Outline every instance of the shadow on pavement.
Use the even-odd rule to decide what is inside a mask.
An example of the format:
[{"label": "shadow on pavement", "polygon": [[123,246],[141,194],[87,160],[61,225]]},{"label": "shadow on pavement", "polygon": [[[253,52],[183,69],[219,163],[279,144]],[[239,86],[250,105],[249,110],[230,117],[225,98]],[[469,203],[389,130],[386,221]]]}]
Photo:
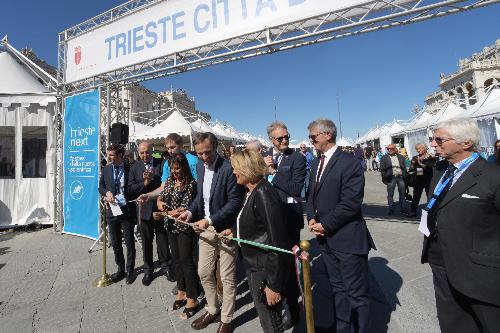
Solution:
[{"label": "shadow on pavement", "polygon": [[367,204],[363,204],[362,208],[364,217],[369,218],[373,220],[382,220],[388,222],[393,222],[414,223],[418,223],[418,218],[410,218],[402,213],[397,209],[393,215],[388,215],[388,205]]},{"label": "shadow on pavement", "polygon": [[[387,332],[392,313],[396,308],[399,303],[397,294],[402,284],[402,278],[398,273],[387,266],[388,262],[385,258],[379,257],[369,258],[369,261],[370,307],[372,321],[370,333],[383,333]],[[311,247],[310,253],[313,260],[311,270],[313,289],[313,300],[315,331],[316,333],[329,332],[335,332],[335,323],[334,302],[325,267],[321,257],[316,239],[310,239]],[[292,332],[305,332],[305,324],[295,328]],[[300,322],[305,323],[305,314]],[[380,281],[384,284],[382,286],[376,281]]]},{"label": "shadow on pavement", "polygon": [[7,250],[11,248],[9,247],[0,247],[0,255],[2,255],[11,252]]}]

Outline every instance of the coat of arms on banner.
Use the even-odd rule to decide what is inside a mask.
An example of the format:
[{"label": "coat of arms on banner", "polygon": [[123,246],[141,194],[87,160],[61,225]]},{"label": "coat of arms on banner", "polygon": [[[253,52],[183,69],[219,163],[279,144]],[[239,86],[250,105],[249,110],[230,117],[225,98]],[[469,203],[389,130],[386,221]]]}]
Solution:
[{"label": "coat of arms on banner", "polygon": [[82,47],[78,46],[76,47],[75,48],[75,57],[74,55],[75,64],[78,65],[81,61],[81,48]]}]

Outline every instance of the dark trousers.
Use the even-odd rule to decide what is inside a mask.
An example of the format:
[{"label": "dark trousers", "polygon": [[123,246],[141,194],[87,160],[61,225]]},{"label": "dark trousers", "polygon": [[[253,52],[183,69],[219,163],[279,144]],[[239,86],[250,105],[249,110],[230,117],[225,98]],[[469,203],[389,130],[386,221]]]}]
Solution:
[{"label": "dark trousers", "polygon": [[457,290],[449,283],[445,267],[441,265],[430,264],[433,274],[433,281],[435,293],[437,312],[441,333],[489,333],[498,332],[500,328],[500,307],[473,299],[461,293]]},{"label": "dark trousers", "polygon": [[392,177],[391,181],[387,184],[387,191],[388,195],[387,197],[388,201],[388,205],[390,209],[393,209],[394,199],[394,192],[397,185],[399,196],[399,204],[401,209],[403,209],[403,205],[405,198],[405,183],[403,178],[401,177]]},{"label": "dark trousers", "polygon": [[153,239],[156,233],[156,241],[158,258],[162,268],[167,267],[170,260],[171,260],[171,256],[169,248],[167,230],[165,229],[163,219],[157,221],[152,219],[150,220],[145,220],[141,219],[141,223],[139,227],[141,235],[143,251],[144,271],[146,274],[150,274],[154,271],[153,252]]},{"label": "dark trousers", "polygon": [[[300,291],[298,286],[297,277],[295,271],[295,265],[294,258],[290,256],[290,267],[289,274],[286,285],[286,289],[285,293],[286,299],[290,312],[294,316],[299,315],[300,309],[298,302],[298,299],[300,295]],[[297,226],[289,228],[289,234],[288,234],[290,241],[289,250],[291,250],[294,245],[298,245],[300,242],[300,231],[301,229]]]},{"label": "dark trousers", "polygon": [[322,256],[327,272],[332,292],[334,298],[337,333],[349,333],[355,331],[361,333],[370,333],[369,296],[368,263],[367,255],[359,255],[340,252],[329,248],[327,244],[323,244],[321,252]]},{"label": "dark trousers", "polygon": [[423,190],[425,189],[427,199],[429,199],[429,193],[430,181],[427,182],[422,184],[417,184],[414,186],[413,195],[411,206],[411,212],[416,212],[422,195]]},{"label": "dark trousers", "polygon": [[[109,217],[108,221],[111,245],[113,249],[115,257],[115,261],[118,267],[118,271],[123,272],[132,272],[135,267],[135,259],[136,255],[134,235],[134,224],[128,213],[114,217]],[[127,254],[126,271],[125,268],[125,261],[122,244],[122,236],[124,240],[127,250]]]},{"label": "dark trousers", "polygon": [[178,290],[185,291],[188,298],[195,299],[200,295],[200,285],[197,270],[197,266],[195,262],[195,232],[191,229],[178,233],[169,232],[169,241],[172,253],[172,263],[176,276]]},{"label": "dark trousers", "polygon": [[272,307],[265,305],[260,299],[260,293],[261,295],[260,287],[262,282],[266,277],[266,271],[253,271],[247,268],[246,272],[249,286],[252,297],[260,322],[262,329],[264,333],[273,333],[284,332],[282,321],[282,302]]}]

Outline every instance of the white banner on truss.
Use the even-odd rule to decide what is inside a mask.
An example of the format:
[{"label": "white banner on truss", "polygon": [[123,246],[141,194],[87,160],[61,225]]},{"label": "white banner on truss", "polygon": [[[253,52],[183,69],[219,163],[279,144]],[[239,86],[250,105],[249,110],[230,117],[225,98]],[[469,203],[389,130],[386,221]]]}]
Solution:
[{"label": "white banner on truss", "polygon": [[[68,41],[66,53],[65,83],[70,83],[128,66],[145,62],[157,58],[261,30],[270,27],[280,25],[371,2],[363,0],[171,0],[164,1],[133,13]],[[403,3],[408,0],[398,0]]]}]

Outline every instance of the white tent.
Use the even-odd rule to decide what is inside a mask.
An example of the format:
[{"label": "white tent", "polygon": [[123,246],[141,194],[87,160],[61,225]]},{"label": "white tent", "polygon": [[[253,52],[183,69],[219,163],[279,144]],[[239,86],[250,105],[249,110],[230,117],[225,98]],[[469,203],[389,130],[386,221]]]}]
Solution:
[{"label": "white tent", "polygon": [[469,109],[469,116],[477,119],[478,127],[479,125],[481,135],[480,142],[481,147],[484,147],[491,152],[495,142],[500,136],[500,87],[494,87],[480,100]]},{"label": "white tent", "polygon": [[33,222],[47,223],[51,224],[54,216],[55,154],[56,149],[55,120],[55,108],[56,100],[55,95],[42,85],[25,66],[19,64],[9,52],[1,52],[0,58],[0,225],[21,225]]},{"label": "white tent", "polygon": [[220,140],[232,142],[234,139],[231,134],[227,132],[222,124],[217,121],[216,121],[214,125],[212,126],[211,127],[212,131]]},{"label": "white tent", "polygon": [[354,146],[354,142],[351,138],[345,137],[341,137],[336,139],[336,144],[343,147],[352,147]]},{"label": "white tent", "polygon": [[131,142],[136,140],[136,138],[139,138],[144,134],[152,129],[153,127],[135,121],[131,121],[131,123],[129,127],[129,141],[131,141]]},{"label": "white tent", "polygon": [[162,139],[172,133],[176,133],[182,136],[187,136],[191,137],[195,133],[204,131],[200,128],[186,120],[178,110],[174,110],[171,115],[166,118],[166,119],[149,130],[136,138],[140,140],[157,139]]},{"label": "white tent", "polygon": [[193,125],[199,128],[205,132],[211,132],[213,133],[212,129],[208,123],[204,120],[201,118],[197,119],[197,120],[192,122],[192,126]]}]

